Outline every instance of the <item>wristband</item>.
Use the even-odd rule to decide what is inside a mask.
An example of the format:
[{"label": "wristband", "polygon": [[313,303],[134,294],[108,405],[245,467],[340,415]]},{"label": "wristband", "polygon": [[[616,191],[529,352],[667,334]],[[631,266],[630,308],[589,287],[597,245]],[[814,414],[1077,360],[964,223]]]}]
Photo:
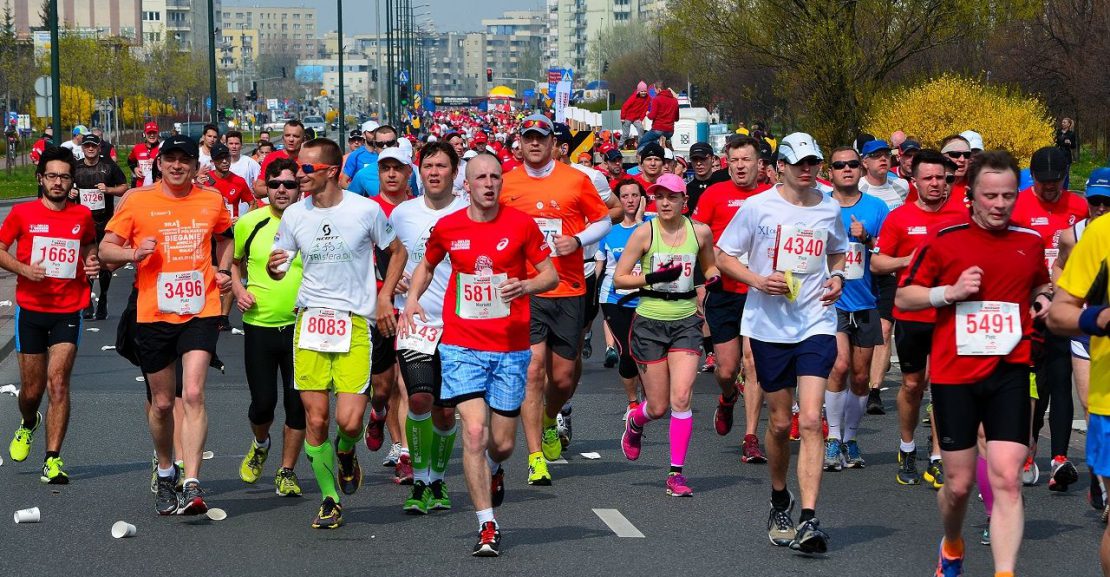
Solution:
[{"label": "wristband", "polygon": [[1094,306],[1086,308],[1082,311],[1079,317],[1079,329],[1087,335],[1103,337],[1108,335],[1106,328],[1099,326],[1097,320],[1100,313],[1108,307],[1104,306]]},{"label": "wristband", "polygon": [[231,271],[227,269],[218,269],[217,273],[223,274],[230,277],[231,275]]},{"label": "wristband", "polygon": [[579,249],[583,247],[583,243],[581,238],[577,235],[573,235],[573,237],[577,242],[578,247]]},{"label": "wristband", "polygon": [[951,302],[946,299],[944,294],[946,287],[944,286],[939,286],[933,287],[929,290],[929,300],[932,307],[938,308],[952,304]]},{"label": "wristband", "polygon": [[833,270],[830,274],[830,278],[840,278],[842,285],[846,280],[846,273],[841,270]]}]

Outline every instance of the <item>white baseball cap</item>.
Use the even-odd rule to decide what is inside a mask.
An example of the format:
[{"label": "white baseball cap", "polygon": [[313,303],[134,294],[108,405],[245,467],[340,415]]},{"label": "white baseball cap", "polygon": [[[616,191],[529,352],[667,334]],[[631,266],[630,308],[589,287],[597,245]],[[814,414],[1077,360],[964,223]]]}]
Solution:
[{"label": "white baseball cap", "polygon": [[664,160],[676,160],[675,155],[672,149],[668,148],[664,148]]},{"label": "white baseball cap", "polygon": [[784,137],[778,144],[777,158],[783,160],[789,164],[795,164],[806,158],[815,157],[820,160],[824,160],[823,155],[816,141],[811,135],[805,133],[797,132]]},{"label": "white baseball cap", "polygon": [[368,120],[361,124],[361,128],[362,132],[371,132],[379,128],[380,125],[376,122],[372,120]]},{"label": "white baseball cap", "polygon": [[406,166],[411,165],[412,161],[411,154],[399,147],[389,147],[385,149],[379,154],[378,159],[379,166],[383,160],[392,159]]},{"label": "white baseball cap", "polygon": [[462,156],[463,161],[464,160],[469,160],[475,157],[479,154],[477,151],[473,150],[467,150]]},{"label": "white baseball cap", "polygon": [[971,150],[984,150],[984,145],[983,140],[980,134],[971,130],[967,130],[959,134],[968,141]]}]

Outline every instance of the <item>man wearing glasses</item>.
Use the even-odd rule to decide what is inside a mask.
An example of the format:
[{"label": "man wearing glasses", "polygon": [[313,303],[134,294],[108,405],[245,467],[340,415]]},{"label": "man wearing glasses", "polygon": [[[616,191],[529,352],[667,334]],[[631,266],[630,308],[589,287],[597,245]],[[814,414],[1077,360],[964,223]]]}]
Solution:
[{"label": "man wearing glasses", "polygon": [[305,141],[305,127],[300,121],[293,119],[286,122],[283,128],[282,140],[284,147],[280,150],[276,150],[267,154],[261,163],[259,177],[253,184],[253,190],[256,198],[262,199],[268,196],[268,191],[264,177],[269,163],[279,158],[287,158],[296,162],[301,148]]},{"label": "man wearing glasses", "polygon": [[[1044,329],[1044,352],[1035,369],[1036,384],[1038,393],[1034,409],[1032,427],[1033,434],[1029,462],[1035,457],[1039,432],[1043,428],[1046,412],[1051,405],[1049,424],[1051,435],[1051,474],[1048,485],[1050,490],[1063,492],[1078,479],[1078,472],[1067,456],[1074,410],[1071,389],[1072,375],[1070,338]],[[1082,196],[1065,190],[1064,184],[1070,163],[1067,152],[1058,147],[1044,147],[1033,153],[1030,169],[1034,184],[1018,194],[1013,214],[1014,224],[1036,230],[1044,241],[1045,251],[1045,264],[1050,274],[1059,255],[1059,240],[1062,232],[1089,215],[1087,203]]]},{"label": "man wearing glasses", "polygon": [[950,184],[950,192],[945,209],[963,214],[967,214],[969,206],[966,194],[967,190],[967,172],[970,164],[971,158],[974,153],[968,140],[960,135],[950,135],[942,140],[941,153],[955,165],[954,178]]},{"label": "man wearing glasses", "polygon": [[[919,196],[914,202],[905,204],[891,211],[882,225],[870,263],[871,272],[877,275],[896,274],[902,279],[914,253],[929,235],[953,222],[967,219],[967,212],[950,212],[946,193],[955,176],[947,173],[953,163],[936,150],[924,149],[916,154],[912,166],[912,174]],[[920,407],[926,386],[926,370],[936,316],[934,309],[907,311],[895,307],[892,314],[896,320],[895,339],[903,381],[897,400],[900,435],[896,481],[903,485],[918,485],[921,480],[917,470],[914,434],[919,418]],[[929,464],[925,478],[933,488],[939,489],[943,484],[943,466],[940,459],[939,441],[934,431]]]},{"label": "man wearing glasses", "polygon": [[[101,155],[102,140],[98,136],[91,134],[83,136],[81,147],[83,158],[77,163],[74,173],[74,186],[69,192],[69,200],[91,209],[96,229],[98,242],[104,238],[105,226],[114,214],[115,197],[122,196],[128,188],[126,177],[117,164]],[[99,273],[99,297],[94,305],[92,301],[82,316],[86,320],[104,320],[107,316],[107,294],[112,280],[112,272],[106,269]]]},{"label": "man wearing glasses", "polygon": [[865,171],[859,182],[859,188],[861,192],[878,198],[886,203],[889,210],[893,210],[904,203],[909,191],[909,185],[907,181],[890,175],[891,155],[891,148],[884,140],[873,140],[864,144],[860,153]]},{"label": "man wearing glasses", "polygon": [[374,134],[380,125],[376,121],[368,120],[360,126],[362,135],[359,148],[352,151],[343,161],[343,169],[340,175],[340,186],[345,189],[357,172],[363,168],[376,162],[378,151],[375,147]]},{"label": "man wearing glasses", "polygon": [[[302,279],[295,302],[298,312],[293,338],[294,356],[294,385],[300,393],[306,414],[305,450],[324,499],[311,525],[315,528],[337,529],[344,522],[336,482],[347,496],[355,493],[362,483],[362,471],[354,451],[361,437],[371,378],[374,320],[383,337],[393,337],[396,325],[391,298],[408,255],[378,203],[338,187],[342,151],[337,143],[320,137],[307,143],[301,152],[297,175],[303,200],[289,207],[283,215],[266,270],[272,279],[282,280],[288,272],[287,264],[299,252],[303,263]],[[388,250],[392,256],[380,293],[372,280],[373,247]],[[328,391],[336,393],[337,446],[333,447],[329,434],[330,413]]]},{"label": "man wearing glasses", "polygon": [[[382,151],[388,148],[398,147],[398,138],[396,130],[392,126],[384,125],[375,130],[372,135],[367,141],[374,153],[373,158],[369,163],[357,168],[347,186],[348,190],[365,197],[374,197],[378,195],[380,190],[380,179],[378,167],[378,161]],[[348,165],[352,161],[348,159]]]}]

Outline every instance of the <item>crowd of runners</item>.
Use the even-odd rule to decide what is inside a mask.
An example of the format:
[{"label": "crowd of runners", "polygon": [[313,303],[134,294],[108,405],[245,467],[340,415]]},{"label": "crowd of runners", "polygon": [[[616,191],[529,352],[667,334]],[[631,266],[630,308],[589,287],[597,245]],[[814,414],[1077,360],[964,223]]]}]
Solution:
[{"label": "crowd of runners", "polygon": [[[242,133],[207,127],[200,142],[176,134],[162,141],[153,122],[128,158],[131,181],[103,151],[102,137],[76,129],[71,146],[38,151],[39,198],[15,205],[0,229],[0,267],[19,275],[16,293],[21,423],[8,450],[13,461],[28,460],[34,437],[46,429],[42,483],[68,484],[61,453],[69,416],[69,383],[83,322],[118,318],[117,348],[145,377],[153,457],[150,487],[159,515],[195,515],[208,510],[201,469],[209,418],[204,401],[208,367],[243,362],[250,396],[239,477],[252,485],[272,470],[277,495],[302,496],[298,459],[303,450],[321,499],[311,527],[339,528],[345,502],[363,483],[357,445],[382,452],[398,483],[412,486],[400,508],[414,515],[453,507],[445,477],[459,439],[462,475],[477,517],[476,556],[498,556],[502,539],[496,515],[513,477],[540,487],[559,482],[548,467],[573,443],[572,400],[596,329],[604,332],[604,366],[615,370],[627,396],[624,423],[612,431],[629,461],[640,457],[643,433],[666,416],[670,466],[660,477],[661,494],[690,498],[699,483],[684,466],[694,430],[690,399],[698,372],[711,372],[720,388],[712,428],[729,438],[741,395],[746,419],[735,444],[741,466],[765,466],[769,480],[767,535],[772,544],[809,554],[825,554],[836,521],[817,516],[822,474],[865,467],[869,453],[897,454],[890,482],[936,488],[943,529],[935,575],[962,575],[964,520],[977,493],[989,522],[979,541],[991,546],[996,576],[1013,576],[1023,529],[1022,485],[1039,485],[1043,464],[1051,492],[1086,485],[1091,505],[1108,516],[1103,477],[1110,476],[1110,366],[1108,267],[1110,220],[1095,220],[1110,208],[1110,167],[1093,172],[1082,195],[1064,190],[1068,153],[1050,145],[1033,154],[1026,189],[1016,159],[967,130],[931,147],[901,133],[830,147],[799,131],[776,140],[761,130],[731,136],[720,150],[700,141],[683,158],[670,149],[665,130],[628,142],[619,131],[595,134],[597,145],[573,159],[574,130],[545,116],[456,111],[437,115],[422,139],[371,121],[350,133],[346,148],[327,138],[308,139],[300,121],[286,122],[277,148],[263,140],[257,160],[245,152]],[[866,415],[897,411],[898,429],[884,446],[861,447],[857,434]],[[230,329],[232,306],[242,314],[244,358],[221,360],[216,354],[219,334]],[[106,296],[114,269],[135,269],[130,301],[110,311]],[[1072,419],[1089,415],[1085,475],[1069,458]],[[893,363],[901,370],[896,399],[883,399],[879,390]],[[527,467],[513,467],[518,425],[523,431]],[[271,438],[279,398],[284,408],[280,448]],[[1100,560],[1110,567],[1110,538],[1104,537]],[[923,422],[929,439],[922,451],[915,442]],[[1046,419],[1052,441],[1037,451]],[[788,486],[793,459],[798,486]],[[1072,407],[1072,382],[1082,407]]]}]

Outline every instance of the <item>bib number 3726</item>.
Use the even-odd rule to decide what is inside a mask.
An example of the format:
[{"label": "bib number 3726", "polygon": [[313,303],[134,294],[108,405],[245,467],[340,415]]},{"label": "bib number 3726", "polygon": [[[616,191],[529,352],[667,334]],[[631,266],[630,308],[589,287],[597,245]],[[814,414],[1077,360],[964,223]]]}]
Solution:
[{"label": "bib number 3726", "polygon": [[783,272],[790,271],[795,274],[809,274],[824,271],[824,260],[827,243],[827,231],[786,225],[779,225],[777,232],[776,243],[774,255],[774,269]]},{"label": "bib number 3726", "polygon": [[158,277],[158,307],[160,312],[182,315],[200,314],[205,304],[205,287],[202,273],[198,271],[160,273]]},{"label": "bib number 3726", "polygon": [[352,324],[349,312],[323,308],[308,308],[302,313],[298,344],[299,348],[321,352],[340,353],[347,353],[350,349],[351,344]]},{"label": "bib number 3726", "polygon": [[956,334],[957,354],[964,356],[1006,356],[1020,343],[1022,336],[1021,318],[1018,305],[1014,303],[995,301],[971,301],[956,303]]},{"label": "bib number 3726", "polygon": [[79,189],[80,199],[80,203],[92,210],[103,210],[106,206],[105,197],[103,192],[96,188],[92,189]]}]

